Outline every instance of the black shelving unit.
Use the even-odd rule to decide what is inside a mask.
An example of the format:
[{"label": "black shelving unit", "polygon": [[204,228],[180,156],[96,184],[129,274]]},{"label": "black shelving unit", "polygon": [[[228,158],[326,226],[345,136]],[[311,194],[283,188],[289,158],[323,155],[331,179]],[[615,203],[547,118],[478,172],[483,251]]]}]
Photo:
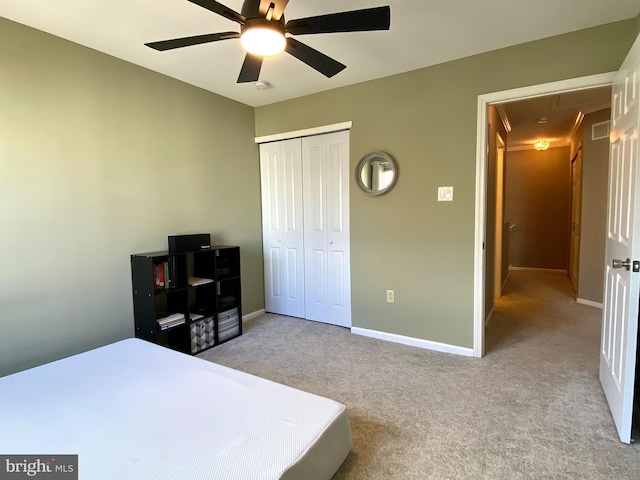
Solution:
[{"label": "black shelving unit", "polygon": [[236,337],[242,334],[241,288],[240,275],[240,249],[236,246],[214,246],[209,249],[177,253],[166,251],[135,254],[131,256],[135,336],[186,353],[195,354]]}]

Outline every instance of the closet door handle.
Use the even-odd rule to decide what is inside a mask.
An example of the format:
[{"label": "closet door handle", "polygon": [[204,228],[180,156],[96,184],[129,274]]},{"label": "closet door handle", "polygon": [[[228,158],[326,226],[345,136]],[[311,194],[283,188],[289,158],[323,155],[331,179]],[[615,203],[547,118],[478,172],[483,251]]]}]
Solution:
[{"label": "closet door handle", "polygon": [[281,242],[281,238],[277,238],[277,242]]},{"label": "closet door handle", "polygon": [[333,240],[330,240],[329,243],[330,244],[332,245],[334,243]]}]

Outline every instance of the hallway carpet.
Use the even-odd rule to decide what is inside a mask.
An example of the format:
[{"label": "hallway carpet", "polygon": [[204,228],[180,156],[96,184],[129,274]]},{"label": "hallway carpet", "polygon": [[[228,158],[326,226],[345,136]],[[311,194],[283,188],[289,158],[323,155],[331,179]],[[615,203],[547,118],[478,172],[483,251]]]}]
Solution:
[{"label": "hallway carpet", "polygon": [[[599,479],[640,479],[640,447],[620,443],[597,376],[601,310],[576,303],[567,276],[561,273],[513,271],[486,331],[486,356],[480,360],[420,349],[351,334],[348,329],[269,313],[246,324],[245,335],[198,355],[205,359],[340,401],[349,408],[354,447],[334,479],[390,480],[411,479]],[[424,322],[438,322],[425,311]]]}]

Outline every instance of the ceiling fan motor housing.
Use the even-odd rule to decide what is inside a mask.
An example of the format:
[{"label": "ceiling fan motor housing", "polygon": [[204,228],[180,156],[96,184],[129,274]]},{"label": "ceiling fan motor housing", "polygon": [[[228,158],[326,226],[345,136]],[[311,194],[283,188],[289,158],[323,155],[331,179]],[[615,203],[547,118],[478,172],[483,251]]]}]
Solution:
[{"label": "ceiling fan motor housing", "polygon": [[271,20],[272,21],[267,20],[263,17],[248,18],[245,24],[241,26],[241,34],[249,29],[258,27],[263,28],[269,28],[275,30],[283,36],[285,35],[284,15],[279,21]]},{"label": "ceiling fan motor housing", "polygon": [[[268,4],[267,2],[259,0],[244,0],[241,10],[241,14],[246,18],[251,19],[255,17],[262,17],[263,19],[267,16],[269,8],[266,7],[268,6],[275,9],[275,3]],[[283,14],[281,19],[284,26]],[[262,12],[260,11],[261,4],[263,8]]]}]

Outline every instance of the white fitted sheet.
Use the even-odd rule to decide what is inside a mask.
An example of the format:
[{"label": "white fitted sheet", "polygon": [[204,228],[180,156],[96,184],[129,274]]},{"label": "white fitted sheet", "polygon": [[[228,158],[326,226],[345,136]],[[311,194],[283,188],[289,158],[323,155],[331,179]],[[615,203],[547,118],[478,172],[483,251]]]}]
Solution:
[{"label": "white fitted sheet", "polygon": [[0,378],[0,454],[79,454],[79,479],[94,480],[154,479],[285,480],[313,480],[330,479],[346,457],[351,446],[349,421],[345,406],[337,402],[136,339],[129,339],[35,368]]}]

